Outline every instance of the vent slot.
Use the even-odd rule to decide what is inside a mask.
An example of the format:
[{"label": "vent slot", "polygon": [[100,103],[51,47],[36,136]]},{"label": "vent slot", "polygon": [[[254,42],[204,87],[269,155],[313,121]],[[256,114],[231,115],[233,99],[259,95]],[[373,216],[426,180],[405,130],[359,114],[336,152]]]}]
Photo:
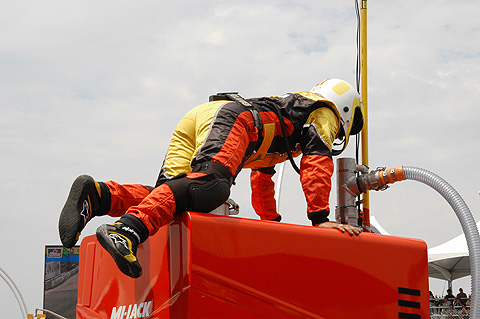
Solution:
[{"label": "vent slot", "polygon": [[[413,301],[400,299],[398,301],[398,306],[404,308],[410,308],[413,312],[421,308],[421,303],[417,301]],[[398,292],[400,295],[417,297],[421,297],[421,291],[417,289],[414,289],[402,287],[398,287]],[[422,319],[421,314],[404,312],[398,311],[398,318],[403,319]],[[410,310],[405,309],[401,310],[408,311]],[[412,299],[417,299],[416,297]],[[405,298],[408,299],[410,298]]]},{"label": "vent slot", "polygon": [[420,290],[407,288],[399,287],[398,289],[398,293],[408,295],[416,296],[420,296]]},{"label": "vent slot", "polygon": [[402,300],[398,300],[398,306],[405,307],[413,308],[418,309],[420,309],[420,304],[419,302],[411,301]]},{"label": "vent slot", "polygon": [[399,312],[399,317],[397,318],[406,319],[421,319],[421,315],[419,314],[405,313]]}]

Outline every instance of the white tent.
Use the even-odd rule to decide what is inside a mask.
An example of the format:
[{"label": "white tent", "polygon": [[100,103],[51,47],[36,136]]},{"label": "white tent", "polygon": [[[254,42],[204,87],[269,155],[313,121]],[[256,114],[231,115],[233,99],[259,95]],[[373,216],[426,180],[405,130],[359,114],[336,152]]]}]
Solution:
[{"label": "white tent", "polygon": [[[428,249],[428,261],[429,277],[440,279],[448,281],[450,287],[452,281],[470,275],[470,262],[468,249],[464,233],[438,246]],[[375,233],[390,235],[378,222],[375,217],[370,216],[371,225]],[[477,224],[477,228],[480,228],[480,220]]]},{"label": "white tent", "polygon": [[[456,279],[470,275],[470,265],[469,254],[466,240],[464,234],[462,234],[438,246],[428,249],[429,277],[431,277],[446,280],[450,282]],[[477,223],[477,229],[480,225],[480,222]]]},{"label": "white tent", "polygon": [[379,234],[386,235],[390,235],[380,224],[377,219],[373,216],[370,216],[370,224],[373,232]]}]

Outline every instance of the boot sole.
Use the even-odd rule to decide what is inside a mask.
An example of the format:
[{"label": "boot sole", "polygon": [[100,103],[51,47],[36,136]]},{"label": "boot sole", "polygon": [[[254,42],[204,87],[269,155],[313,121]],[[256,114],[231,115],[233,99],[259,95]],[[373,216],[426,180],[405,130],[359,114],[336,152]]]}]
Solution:
[{"label": "boot sole", "polygon": [[59,220],[59,232],[61,241],[64,247],[69,248],[73,247],[77,242],[79,234],[83,228],[79,231],[78,231],[81,221],[80,214],[83,208],[83,203],[80,199],[87,196],[82,196],[83,191],[88,183],[93,183],[93,178],[87,175],[78,176],[73,183],[65,204],[61,212]]},{"label": "boot sole", "polygon": [[111,255],[118,267],[121,272],[128,276],[134,278],[139,278],[142,274],[142,269],[139,263],[137,261],[136,265],[127,260],[124,256],[116,247],[115,243],[110,237],[108,233],[107,225],[102,225],[97,228],[96,235],[97,239],[103,248]]}]

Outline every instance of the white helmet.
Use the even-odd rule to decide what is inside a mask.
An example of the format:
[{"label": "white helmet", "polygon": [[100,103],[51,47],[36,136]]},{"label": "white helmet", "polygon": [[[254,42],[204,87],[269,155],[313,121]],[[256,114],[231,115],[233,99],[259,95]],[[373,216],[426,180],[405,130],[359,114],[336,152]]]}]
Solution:
[{"label": "white helmet", "polygon": [[354,135],[358,133],[362,130],[364,112],[362,102],[359,94],[350,84],[345,81],[338,79],[331,78],[321,82],[311,89],[311,92],[318,94],[334,103],[341,117],[341,128],[337,135],[340,138],[345,137],[343,149],[331,151],[333,155],[339,155],[345,148],[347,146],[350,135]]}]

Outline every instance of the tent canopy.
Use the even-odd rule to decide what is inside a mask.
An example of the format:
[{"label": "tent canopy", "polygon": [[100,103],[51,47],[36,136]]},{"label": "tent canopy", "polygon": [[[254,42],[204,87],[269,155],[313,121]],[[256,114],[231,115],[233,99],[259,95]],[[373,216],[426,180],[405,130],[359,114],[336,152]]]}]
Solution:
[{"label": "tent canopy", "polygon": [[[442,244],[429,249],[428,250],[428,261],[429,277],[450,281],[467,276],[471,274],[468,248],[464,233]],[[388,235],[388,232],[384,230],[375,218],[371,216],[371,223],[376,233]],[[477,224],[477,228],[480,228],[480,220]]]},{"label": "tent canopy", "polygon": [[[467,243],[464,234],[462,234],[438,246],[428,249],[429,273],[429,277],[431,277],[451,281],[470,275],[470,263]],[[476,224],[479,227],[480,222]]]}]

